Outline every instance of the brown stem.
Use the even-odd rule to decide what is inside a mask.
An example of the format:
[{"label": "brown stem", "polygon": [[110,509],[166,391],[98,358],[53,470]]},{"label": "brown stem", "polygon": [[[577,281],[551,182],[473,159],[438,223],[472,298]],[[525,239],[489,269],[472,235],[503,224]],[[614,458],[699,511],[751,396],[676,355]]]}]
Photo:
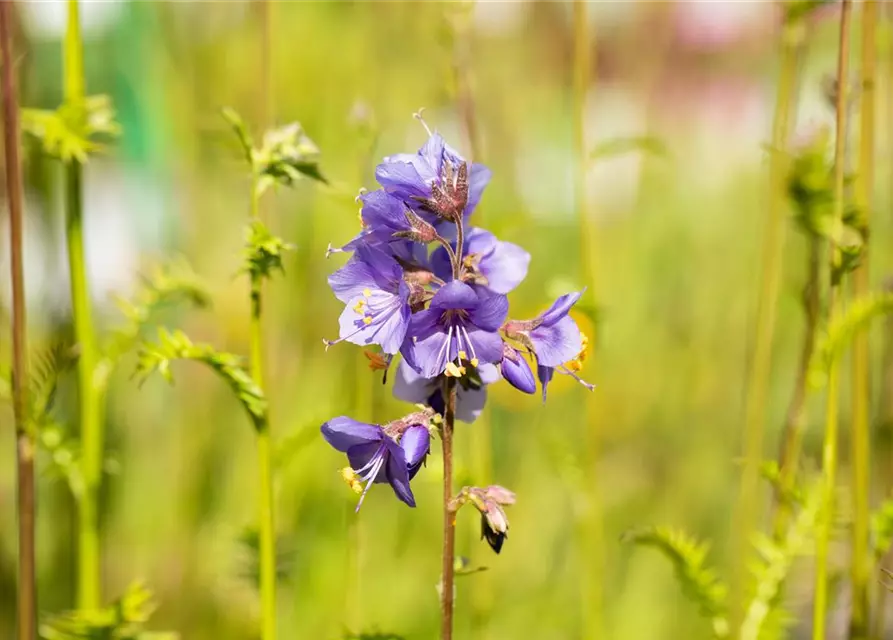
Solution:
[{"label": "brown stem", "polygon": [[16,426],[17,452],[19,544],[18,619],[18,640],[33,640],[36,636],[35,520],[34,446],[27,428],[27,391],[28,379],[26,349],[26,316],[24,294],[22,243],[22,201],[17,88],[13,65],[11,38],[11,0],[1,0],[0,5],[0,51],[2,55],[3,110],[7,189],[10,215],[10,242],[13,315],[12,320],[14,408]]},{"label": "brown stem", "polygon": [[[807,393],[807,379],[815,343],[815,335],[820,312],[820,279],[821,275],[820,243],[818,238],[810,236],[808,252],[808,274],[803,293],[803,303],[805,314],[805,328],[794,388],[786,416],[782,446],[780,454],[780,483],[783,490],[789,490],[793,488],[799,462],[807,416],[805,408]],[[784,535],[790,515],[790,506],[785,500],[784,496],[778,495],[777,500],[774,529],[777,540]]]},{"label": "brown stem", "polygon": [[457,390],[455,378],[447,378],[444,387],[446,403],[445,414],[441,434],[443,449],[443,542],[441,596],[441,640],[452,640],[454,599],[455,513],[453,502],[452,479],[452,440],[455,417]]}]

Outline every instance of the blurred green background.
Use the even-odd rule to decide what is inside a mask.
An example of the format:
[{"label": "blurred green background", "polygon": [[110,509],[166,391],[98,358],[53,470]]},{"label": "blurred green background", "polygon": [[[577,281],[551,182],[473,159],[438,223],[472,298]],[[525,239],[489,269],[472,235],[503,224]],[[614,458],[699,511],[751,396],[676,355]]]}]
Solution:
[{"label": "blurred green background", "polygon": [[[599,320],[577,316],[594,347],[582,375],[599,386],[590,394],[567,379],[554,383],[546,406],[500,383],[492,390],[485,418],[457,429],[457,485],[499,483],[517,491],[509,539],[498,558],[480,540],[477,514],[460,513],[457,552],[488,571],[458,579],[457,638],[705,638],[708,629],[681,595],[664,560],[619,543],[630,527],[668,522],[715,541],[711,558],[725,568],[738,485],[744,386],[753,325],[768,188],[766,160],[777,72],[779,8],[773,3],[617,2],[588,4],[593,60],[585,113],[587,149],[617,138],[646,136],[652,149],[594,160],[586,173],[587,204],[576,203],[572,81],[574,23],[570,3],[539,1],[489,2],[83,2],[88,93],[110,93],[125,133],[106,155],[92,159],[86,171],[87,246],[94,298],[104,328],[120,322],[111,296],[132,293],[139,273],[157,262],[183,256],[207,284],[215,301],[211,310],[172,309],[161,321],[237,354],[247,352],[247,282],[237,275],[250,189],[238,148],[218,110],[232,105],[258,133],[268,124],[299,120],[319,148],[329,188],[307,183],[265,197],[265,213],[273,230],[298,247],[267,291],[268,393],[279,452],[276,498],[284,579],[279,595],[282,638],[337,639],[351,633],[388,632],[410,639],[436,637],[440,551],[440,447],[414,483],[419,508],[411,511],[379,486],[360,512],[337,472],[344,460],[319,437],[319,424],[337,414],[384,422],[406,411],[370,371],[361,350],[346,344],[324,351],[321,338],[335,336],[340,306],[325,283],[344,256],[324,257],[327,243],[342,244],[358,230],[354,195],[361,186],[373,188],[373,168],[382,155],[416,150],[426,137],[411,113],[425,106],[427,122],[468,155],[459,87],[470,86],[483,161],[494,171],[476,221],[532,252],[531,274],[510,297],[514,317],[531,316],[560,292],[585,285]],[[154,587],[160,606],[151,627],[177,630],[188,640],[251,639],[258,607],[241,536],[255,521],[255,463],[252,428],[221,382],[196,364],[177,366],[173,388],[156,378],[136,388],[132,356],[121,364],[109,397],[109,456],[115,460],[103,500],[105,596],[111,599],[137,577]],[[30,147],[26,171],[28,304],[35,346],[71,333],[61,212],[60,167]],[[53,109],[61,100],[61,43],[64,3],[19,3],[22,105]],[[39,498],[40,609],[48,613],[72,606],[74,511],[64,483],[42,475]],[[799,349],[805,241],[790,225],[773,361],[766,456],[774,456]],[[0,479],[0,638],[12,635],[15,565],[12,412],[3,407]],[[813,18],[800,90],[797,131],[832,122],[820,81],[834,68],[836,20],[821,12]],[[892,95],[889,80],[879,88],[878,186],[872,241],[876,247],[890,246]],[[872,337],[878,452],[889,446],[883,427],[893,414],[892,333],[879,328]],[[891,273],[893,254],[880,248],[872,253],[871,282],[878,287]],[[76,431],[73,376],[60,391],[60,416]],[[811,574],[804,572],[788,589],[796,611],[808,606]],[[890,79],[893,62],[887,21],[881,42],[881,79]],[[816,462],[821,439],[814,410],[807,438],[807,456]],[[584,249],[580,210],[595,222],[594,240]],[[876,496],[886,494],[890,479],[878,468]],[[8,262],[5,235],[0,256],[5,296]],[[4,328],[0,351],[8,357],[8,330]],[[583,250],[591,251],[592,269],[584,269]]]}]

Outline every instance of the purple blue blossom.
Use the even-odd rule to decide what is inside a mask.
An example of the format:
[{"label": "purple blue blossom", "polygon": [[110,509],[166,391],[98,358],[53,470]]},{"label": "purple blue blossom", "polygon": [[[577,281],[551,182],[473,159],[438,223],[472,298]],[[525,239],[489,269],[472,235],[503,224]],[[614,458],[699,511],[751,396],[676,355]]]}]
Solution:
[{"label": "purple blue blossom", "polygon": [[[395,397],[406,402],[430,406],[434,411],[442,415],[445,410],[442,379],[425,377],[412,369],[405,360],[398,365],[394,382],[393,393]],[[461,377],[458,382],[456,414],[456,419],[469,424],[474,422],[482,412],[487,398],[486,386],[499,381],[499,373],[493,364],[480,364],[476,369]]]},{"label": "purple blue blossom", "polygon": [[[519,285],[526,277],[530,260],[530,254],[517,245],[497,239],[492,233],[480,228],[473,227],[468,229],[464,239],[462,260],[463,266],[463,281],[473,285],[485,287],[494,293],[507,294]],[[434,273],[443,280],[448,281],[452,279],[452,266],[450,257],[445,247],[439,247],[432,253],[431,260]],[[455,241],[451,244],[455,251]]]}]

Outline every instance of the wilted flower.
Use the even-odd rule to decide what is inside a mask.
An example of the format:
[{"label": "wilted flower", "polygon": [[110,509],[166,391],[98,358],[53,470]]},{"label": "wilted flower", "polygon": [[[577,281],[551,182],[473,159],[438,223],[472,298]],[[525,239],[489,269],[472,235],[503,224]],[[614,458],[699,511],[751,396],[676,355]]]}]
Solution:
[{"label": "wilted flower", "polygon": [[429,450],[430,438],[427,424],[432,412],[418,412],[384,426],[363,423],[345,416],[333,418],[322,425],[321,430],[325,440],[337,450],[347,454],[350,466],[342,470],[342,476],[355,491],[362,495],[356,507],[358,511],[372,483],[389,483],[399,499],[411,507],[415,507],[415,500],[410,487],[410,481],[419,470]]},{"label": "wilted flower", "polygon": [[492,485],[485,488],[473,487],[464,487],[454,502],[456,510],[467,502],[474,505],[481,514],[481,537],[486,540],[493,550],[499,554],[507,536],[509,523],[503,507],[515,503],[515,494],[507,489],[498,485]]}]

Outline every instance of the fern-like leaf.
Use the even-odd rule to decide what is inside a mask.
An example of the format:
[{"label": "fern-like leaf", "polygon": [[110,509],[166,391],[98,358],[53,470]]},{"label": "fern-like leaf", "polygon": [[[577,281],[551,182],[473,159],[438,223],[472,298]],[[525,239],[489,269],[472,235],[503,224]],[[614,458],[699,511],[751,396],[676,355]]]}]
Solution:
[{"label": "fern-like leaf", "polygon": [[248,414],[256,429],[261,430],[265,426],[267,418],[267,402],[263,392],[244,368],[239,357],[230,353],[218,351],[209,345],[195,344],[181,331],[170,332],[162,328],[159,332],[159,342],[155,344],[147,343],[143,345],[139,353],[136,375],[143,380],[155,371],[170,382],[174,381],[169,366],[173,360],[193,360],[207,365],[221,377],[233,391]]},{"label": "fern-like leaf", "polygon": [[781,608],[781,595],[783,586],[794,560],[803,553],[809,542],[818,518],[821,502],[821,485],[817,483],[807,491],[802,507],[780,543],[760,534],[755,543],[760,559],[752,569],[755,585],[754,594],[747,608],[739,636],[741,640],[771,640],[782,637],[791,617]]},{"label": "fern-like leaf", "polygon": [[721,639],[729,637],[729,625],[727,617],[727,588],[713,569],[705,564],[710,544],[696,540],[683,531],[667,527],[651,527],[628,532],[623,536],[624,541],[655,548],[670,560],[684,593],[697,604],[702,615],[710,620],[715,638]]},{"label": "fern-like leaf", "polygon": [[828,367],[841,356],[844,350],[852,341],[856,334],[865,329],[873,319],[883,315],[893,313],[893,293],[885,292],[883,293],[871,293],[851,303],[844,314],[831,322],[815,353],[810,369],[810,383],[815,386],[823,386],[826,380]]}]

